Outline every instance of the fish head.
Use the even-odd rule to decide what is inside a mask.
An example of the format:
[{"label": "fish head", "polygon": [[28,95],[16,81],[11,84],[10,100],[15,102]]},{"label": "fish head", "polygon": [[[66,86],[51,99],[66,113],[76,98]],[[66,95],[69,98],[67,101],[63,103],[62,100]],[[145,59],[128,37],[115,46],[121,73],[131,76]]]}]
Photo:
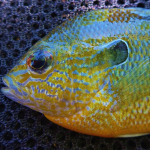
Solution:
[{"label": "fish head", "polygon": [[[123,62],[127,59],[128,55],[128,50],[127,46],[125,42],[121,40],[117,40],[101,46],[93,47],[84,43],[80,43],[69,46],[56,45],[50,46],[51,45],[44,42],[39,42],[34,46],[21,58],[16,66],[7,74],[3,78],[3,82],[8,87],[3,87],[1,90],[7,97],[32,109],[51,116],[58,116],[63,117],[72,115],[86,107],[91,101],[98,91],[102,89],[106,83],[105,82],[106,71],[104,69],[110,68]],[[115,50],[117,49],[122,49],[124,55],[121,57],[120,51]]]},{"label": "fish head", "polygon": [[[83,92],[81,88],[78,87],[77,79],[79,75],[71,73],[76,69],[72,70],[74,66],[71,57],[71,53],[63,46],[57,46],[53,44],[53,47],[45,44],[47,43],[41,44],[41,41],[40,44],[38,43],[29,50],[18,62],[2,79],[6,87],[3,87],[1,90],[4,95],[11,99],[32,109],[48,115],[55,116],[69,116],[77,112],[83,108],[89,101],[82,101],[82,98],[86,96],[86,92]],[[74,75],[74,79],[73,76]]]},{"label": "fish head", "polygon": [[37,100],[35,97],[35,95],[39,92],[38,87],[38,86],[45,85],[43,84],[47,82],[44,82],[49,73],[53,70],[54,63],[53,54],[47,47],[43,48],[43,46],[35,46],[35,48],[31,48],[18,62],[14,68],[13,68],[2,78],[3,82],[6,86],[1,89],[2,93],[4,93],[4,95],[15,101],[27,106],[31,105],[31,109],[32,108],[37,110],[34,101],[38,100],[37,101],[39,102],[40,100],[42,103],[42,99],[39,98],[42,96],[37,96]]}]

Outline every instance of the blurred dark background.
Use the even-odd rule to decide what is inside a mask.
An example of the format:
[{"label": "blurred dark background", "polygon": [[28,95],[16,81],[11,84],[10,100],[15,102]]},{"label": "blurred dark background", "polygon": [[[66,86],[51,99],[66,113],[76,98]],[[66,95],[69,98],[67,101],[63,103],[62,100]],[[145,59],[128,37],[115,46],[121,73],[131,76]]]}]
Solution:
[{"label": "blurred dark background", "polygon": [[[34,44],[43,37],[54,28],[69,18],[70,18],[81,13],[95,9],[113,8],[134,7],[150,8],[150,1],[146,0],[102,0],[98,1],[90,0],[85,1],[81,0],[75,0],[77,1],[69,0],[70,1],[62,0],[0,0],[0,88],[4,86],[2,82],[2,78],[15,64],[22,55]],[[150,150],[150,135],[135,138],[113,139],[104,138],[85,135],[68,130],[56,125],[49,121],[41,114],[23,106],[7,98],[0,92],[0,150],[56,150],[78,150],[82,149],[87,150]]]}]

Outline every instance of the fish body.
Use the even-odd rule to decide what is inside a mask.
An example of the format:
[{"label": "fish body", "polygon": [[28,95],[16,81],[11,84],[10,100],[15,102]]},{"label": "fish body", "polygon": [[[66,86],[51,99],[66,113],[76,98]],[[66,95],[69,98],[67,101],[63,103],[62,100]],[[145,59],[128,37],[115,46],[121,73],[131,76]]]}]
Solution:
[{"label": "fish body", "polygon": [[37,43],[20,59],[18,63],[8,74],[3,77],[3,81],[7,87],[0,89],[7,97],[32,109],[41,112],[50,120],[55,123],[71,130],[86,134],[105,137],[120,137],[137,136],[150,133],[150,46],[150,10],[146,9],[138,9],[133,8],[129,9],[109,9],[91,11],[69,20],[58,27]]}]

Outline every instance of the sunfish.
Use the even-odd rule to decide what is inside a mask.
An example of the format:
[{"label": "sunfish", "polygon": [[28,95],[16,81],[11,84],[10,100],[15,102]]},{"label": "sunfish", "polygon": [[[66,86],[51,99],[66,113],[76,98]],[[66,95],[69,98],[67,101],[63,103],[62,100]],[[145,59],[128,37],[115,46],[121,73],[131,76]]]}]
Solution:
[{"label": "sunfish", "polygon": [[127,9],[106,9],[87,12],[63,23],[34,45],[19,61],[14,68],[3,77],[3,81],[6,86],[1,89],[2,93],[9,98],[32,109],[43,113],[48,119],[57,124],[71,130],[85,134],[104,137],[130,137],[142,135],[150,133],[150,9],[131,8]]}]

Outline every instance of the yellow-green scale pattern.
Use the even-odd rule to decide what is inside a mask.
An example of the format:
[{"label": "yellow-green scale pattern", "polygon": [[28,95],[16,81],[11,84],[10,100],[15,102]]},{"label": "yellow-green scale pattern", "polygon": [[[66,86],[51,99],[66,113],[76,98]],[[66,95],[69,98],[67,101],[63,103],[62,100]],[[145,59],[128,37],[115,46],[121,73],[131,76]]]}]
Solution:
[{"label": "yellow-green scale pattern", "polygon": [[[65,23],[58,27],[37,43],[25,54],[19,62],[7,75],[15,81],[16,87],[21,86],[17,89],[23,95],[17,95],[16,101],[33,109],[44,113],[46,117],[56,123],[69,129],[83,133],[100,136],[111,137],[142,134],[150,132],[149,126],[150,124],[149,116],[150,96],[150,10],[142,9],[112,9],[108,10],[99,10],[88,12]],[[53,65],[44,72],[40,74],[29,71],[26,62],[27,58],[38,49],[45,49],[53,54]],[[21,70],[27,71],[24,74],[16,73]],[[123,44],[127,48],[121,47]],[[9,80],[5,82],[9,85]]]}]

